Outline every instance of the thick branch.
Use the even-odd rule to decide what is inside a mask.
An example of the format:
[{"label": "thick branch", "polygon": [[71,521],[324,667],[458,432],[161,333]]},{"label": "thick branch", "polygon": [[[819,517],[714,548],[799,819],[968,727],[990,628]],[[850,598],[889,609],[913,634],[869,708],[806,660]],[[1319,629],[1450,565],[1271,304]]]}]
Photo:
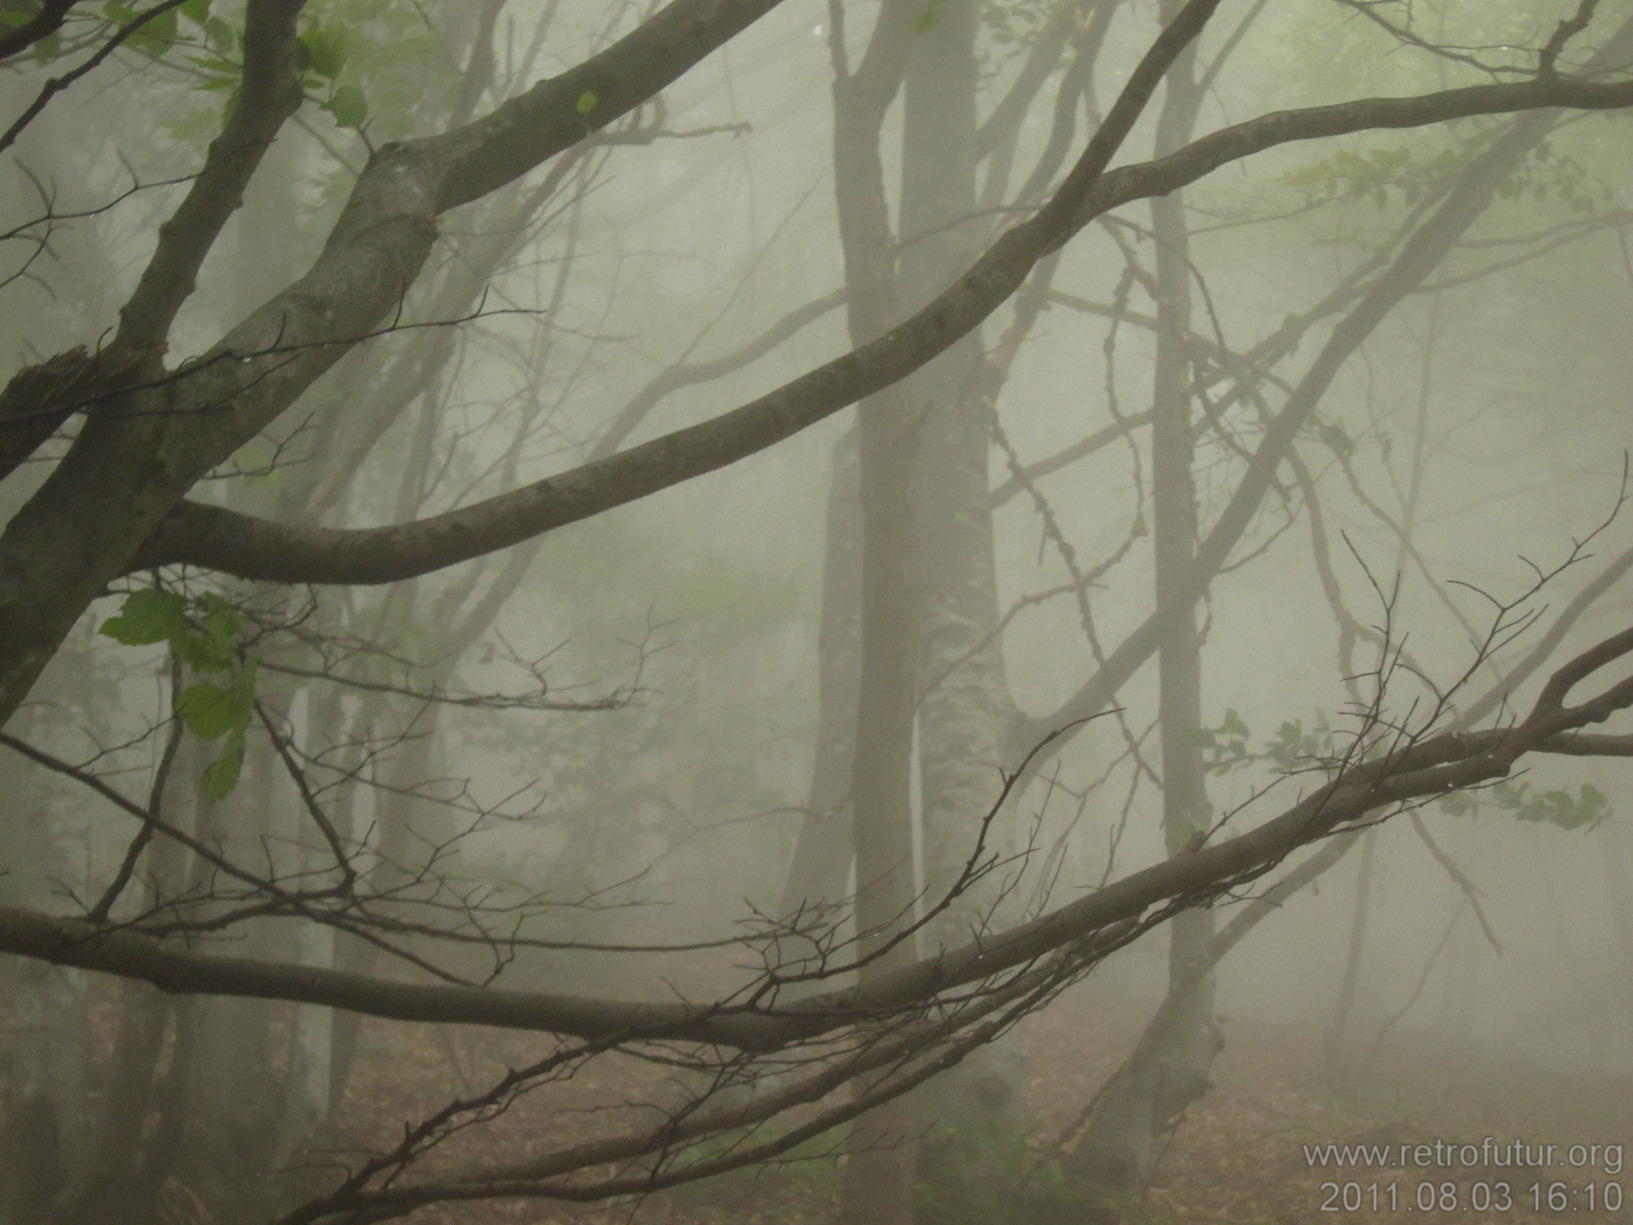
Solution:
[{"label": "thick branch", "polygon": [[232,113],[207,152],[206,163],[173,216],[160,226],[157,246],[133,294],[122,309],[115,346],[128,349],[162,348],[177,313],[196,287],[196,274],[229,218],[241,205],[244,191],[282,125],[298,109],[302,95],[294,60],[296,24],[306,0],[251,0],[245,13],[244,68],[240,91]]},{"label": "thick branch", "polygon": [[312,270],[242,321],[196,362],[101,405],[85,424],[68,456],[8,524],[0,541],[0,720],[9,716],[88,603],[129,566],[133,554],[194,483],[283,412],[308,386],[394,311],[430,256],[439,213],[512,180],[638,106],[771,9],[781,0],[676,0],[605,51],[454,133],[383,147],[364,170]]},{"label": "thick branch", "polygon": [[24,23],[0,34],[0,59],[9,58],[25,50],[54,33],[60,28],[75,0],[44,0],[39,11]]},{"label": "thick branch", "polygon": [[1615,109],[1633,106],[1633,81],[1608,84],[1558,81],[1472,87],[1410,98],[1376,99],[1267,115],[1203,137],[1171,156],[1094,175],[1085,173],[1105,153],[1094,143],[1054,197],[1035,217],[1009,230],[948,290],[891,332],[733,411],[607,458],[446,514],[405,524],[365,529],[296,528],[193,503],[181,503],[147,543],[130,569],[185,561],[260,581],[379,584],[414,577],[508,546],[710,472],[775,444],[903,377],[949,347],[1005,301],[1036,263],[1100,214],[1134,200],[1162,195],[1193,182],[1220,166],[1282,144],[1377,128],[1413,127],[1463,117],[1557,107]]}]

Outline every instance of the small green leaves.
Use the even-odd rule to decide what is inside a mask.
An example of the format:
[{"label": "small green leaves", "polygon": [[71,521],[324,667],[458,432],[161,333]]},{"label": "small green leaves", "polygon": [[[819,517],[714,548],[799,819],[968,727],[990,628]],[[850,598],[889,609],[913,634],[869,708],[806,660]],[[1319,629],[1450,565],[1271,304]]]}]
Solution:
[{"label": "small green leaves", "polygon": [[1580,829],[1587,833],[1611,817],[1612,813],[1606,794],[1592,784],[1583,784],[1574,796],[1569,789],[1535,791],[1522,781],[1502,781],[1488,788],[1444,796],[1439,802],[1441,809],[1454,816],[1474,815],[1484,806],[1514,815],[1517,819],[1532,823],[1553,825],[1567,831]]},{"label": "small green leaves", "polygon": [[240,49],[241,34],[220,17],[209,17],[201,23],[208,46],[219,57],[226,57],[237,53]]},{"label": "small green leaves", "polygon": [[192,598],[158,588],[148,588],[128,594],[119,613],[103,622],[98,632],[125,645],[167,644],[174,658],[195,674],[226,677],[223,682],[202,678],[184,687],[173,699],[172,709],[189,731],[205,740],[224,739],[222,750],[204,771],[200,783],[205,796],[215,802],[225,798],[236,786],[245,752],[245,732],[255,712],[257,663],[253,657],[240,658],[239,643],[241,616],[237,607],[220,595],[208,593]]},{"label": "small green leaves", "polygon": [[342,85],[335,88],[330,97],[322,104],[322,108],[332,116],[337,126],[348,128],[359,128],[366,121],[369,111],[367,99],[360,89],[351,85]]},{"label": "small green leaves", "polygon": [[939,22],[942,15],[941,10],[944,0],[927,0],[926,8],[920,15],[915,23],[917,32],[922,35],[931,32]]},{"label": "small green leaves", "polygon": [[185,599],[177,593],[151,588],[135,592],[127,597],[119,614],[105,621],[99,629],[100,633],[126,645],[142,645],[165,641],[188,630],[185,614]]},{"label": "small green leaves", "polygon": [[174,704],[175,713],[193,733],[203,739],[225,738],[220,754],[203,771],[201,785],[205,797],[217,802],[232,792],[239,778],[245,751],[247,728],[254,715],[256,695],[256,662],[249,658],[225,686],[203,680],[187,686],[177,697]]},{"label": "small green leaves", "polygon": [[1334,737],[1325,712],[1317,711],[1309,728],[1299,719],[1282,721],[1273,737],[1263,741],[1257,751],[1249,746],[1253,734],[1236,709],[1227,709],[1220,727],[1196,729],[1191,734],[1191,742],[1202,751],[1203,765],[1208,772],[1221,774],[1244,768],[1256,762],[1266,762],[1280,771],[1290,773],[1316,766],[1321,767],[1330,763],[1334,749]]},{"label": "small green leaves", "polygon": [[[126,40],[126,45],[156,59],[169,50],[178,37],[178,24],[177,9],[158,13],[132,30]],[[108,0],[103,5],[103,16],[122,27],[131,26],[151,10],[138,10],[134,5],[116,0]]]},{"label": "small green leaves", "polygon": [[185,687],[175,699],[173,706],[175,712],[193,733],[205,739],[217,739],[231,732],[242,731],[253,717],[255,698],[255,660],[246,660],[245,665],[225,686],[209,681],[199,681]]},{"label": "small green leaves", "polygon": [[246,740],[242,728],[229,734],[218,757],[206,767],[201,776],[201,789],[204,795],[213,802],[219,802],[232,792],[238,782],[244,757]]},{"label": "small green leaves", "polygon": [[1202,751],[1204,768],[1211,772],[1224,772],[1252,760],[1247,746],[1250,730],[1235,709],[1227,709],[1222,724],[1216,728],[1200,728],[1189,733],[1192,745]]},{"label": "small green leaves", "polygon": [[593,90],[584,90],[575,102],[575,112],[580,115],[588,115],[599,104],[599,98]]},{"label": "small green leaves", "polygon": [[349,51],[348,43],[343,33],[337,29],[313,25],[296,39],[296,63],[301,70],[331,81],[337,77],[347,62]]},{"label": "small green leaves", "polygon": [[341,83],[340,78],[350,59],[351,50],[349,36],[343,27],[336,25],[325,26],[313,24],[304,29],[296,40],[295,51],[296,66],[301,74],[306,92],[322,99],[318,106],[332,117],[337,126],[344,128],[360,128],[370,115],[367,97],[355,83]]}]

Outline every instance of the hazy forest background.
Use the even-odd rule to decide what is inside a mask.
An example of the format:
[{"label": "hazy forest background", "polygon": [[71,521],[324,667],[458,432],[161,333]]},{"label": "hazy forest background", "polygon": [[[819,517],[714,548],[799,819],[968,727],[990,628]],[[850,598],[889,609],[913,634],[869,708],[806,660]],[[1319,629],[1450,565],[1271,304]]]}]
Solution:
[{"label": "hazy forest background", "polygon": [[[1415,1210],[1465,1221],[1623,1220],[1621,1146],[1633,1136],[1633,842],[1626,795],[1633,346],[1633,6],[1613,0],[0,0],[0,342],[11,375],[0,395],[0,1029],[0,1225],[568,1221],[965,1223],[1382,1221]],[[1409,1169],[1319,1165],[1310,1144],[1554,1143],[1546,1168],[1456,1157]]]}]

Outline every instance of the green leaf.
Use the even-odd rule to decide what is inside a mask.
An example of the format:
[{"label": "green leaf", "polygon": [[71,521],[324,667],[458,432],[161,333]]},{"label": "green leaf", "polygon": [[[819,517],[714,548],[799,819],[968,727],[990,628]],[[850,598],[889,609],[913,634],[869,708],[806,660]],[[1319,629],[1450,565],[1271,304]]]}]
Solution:
[{"label": "green leaf", "polygon": [[348,49],[344,36],[339,32],[315,26],[298,40],[306,49],[308,60],[306,67],[319,76],[332,81],[343,69],[348,57]]},{"label": "green leaf", "polygon": [[235,644],[218,642],[206,634],[193,631],[170,639],[170,644],[175,657],[183,664],[194,671],[210,673],[217,673],[230,670],[236,661]]},{"label": "green leaf", "polygon": [[580,115],[587,115],[598,105],[599,99],[595,92],[590,90],[585,90],[578,98],[575,104],[575,110]]},{"label": "green leaf", "polygon": [[212,50],[222,57],[231,55],[240,48],[240,34],[225,21],[217,17],[211,17],[203,23],[207,42]]},{"label": "green leaf", "polygon": [[174,701],[175,713],[194,734],[206,739],[215,739],[231,733],[241,733],[248,725],[253,715],[256,695],[256,663],[253,658],[246,660],[242,669],[224,686],[210,681],[199,681],[184,688]]},{"label": "green leaf", "polygon": [[359,128],[368,117],[368,105],[366,97],[356,86],[343,85],[336,88],[328,101],[323,104],[323,109],[329,112],[338,126],[346,128]]},{"label": "green leaf", "polygon": [[[236,84],[241,71],[240,66],[232,61],[216,56],[188,56],[188,61],[212,77],[223,79],[229,84]],[[213,80],[203,87],[218,87],[218,81]]]},{"label": "green leaf", "polygon": [[234,730],[237,717],[230,688],[202,680],[188,686],[175,698],[174,711],[194,734],[205,739],[216,739]]},{"label": "green leaf", "polygon": [[206,798],[217,803],[230,794],[236,786],[240,776],[245,753],[245,734],[241,728],[232,732],[225,741],[221,753],[204,770],[201,777],[201,789]]},{"label": "green leaf", "polygon": [[202,25],[208,20],[211,0],[185,0],[178,10],[181,14],[196,24]]},{"label": "green leaf", "polygon": [[213,641],[229,644],[236,643],[240,622],[240,612],[235,604],[212,591],[201,598],[201,604],[204,610],[202,621],[205,634]]},{"label": "green leaf", "polygon": [[[177,10],[168,10],[145,22],[128,36],[125,45],[156,58],[170,48],[176,40],[178,32]],[[141,14],[134,6],[111,1],[104,5],[104,15],[109,19],[123,26],[135,21]]]},{"label": "green leaf", "polygon": [[103,622],[98,632],[125,645],[141,645],[170,640],[185,634],[189,629],[185,616],[185,600],[180,594],[149,587],[126,596],[119,614]]}]

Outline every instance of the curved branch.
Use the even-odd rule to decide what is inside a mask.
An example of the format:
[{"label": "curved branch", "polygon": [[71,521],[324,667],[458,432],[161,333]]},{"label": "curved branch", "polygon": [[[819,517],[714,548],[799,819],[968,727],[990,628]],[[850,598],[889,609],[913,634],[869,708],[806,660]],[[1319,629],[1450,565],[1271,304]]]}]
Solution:
[{"label": "curved branch", "polygon": [[[967,333],[1011,295],[1038,260],[1063,246],[1084,225],[1116,206],[1174,191],[1226,164],[1279,145],[1377,128],[1406,128],[1471,116],[1563,107],[1617,109],[1633,106],[1633,82],[1550,81],[1470,87],[1408,98],[1380,98],[1266,115],[1205,136],[1168,157],[1102,172],[1107,153],[1098,134],[1058,192],[1035,216],[1007,231],[950,289],[891,331],[732,411],[606,458],[443,515],[379,528],[339,529],[285,525],[188,501],[177,504],[126,569],[185,562],[260,581],[353,584],[385,583],[415,577],[503,548],[717,470],[781,441],[914,371]],[[1231,538],[1238,513],[1228,513],[1214,543]],[[1279,454],[1279,439],[1264,451]]]}]

